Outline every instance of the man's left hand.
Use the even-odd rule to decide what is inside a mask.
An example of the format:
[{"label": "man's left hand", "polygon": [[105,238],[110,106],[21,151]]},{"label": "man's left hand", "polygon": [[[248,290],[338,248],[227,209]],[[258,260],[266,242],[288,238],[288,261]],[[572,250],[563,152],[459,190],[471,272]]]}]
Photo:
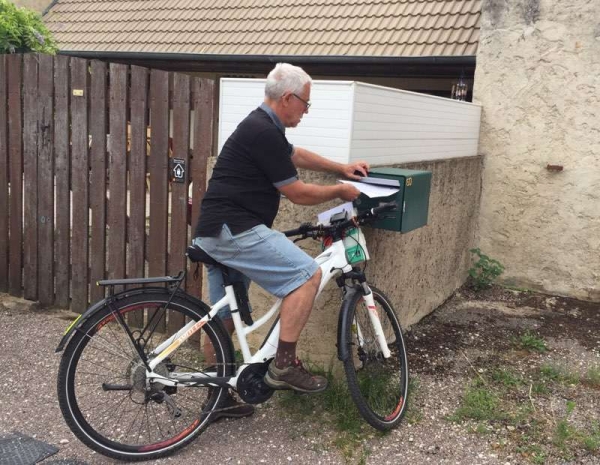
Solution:
[{"label": "man's left hand", "polygon": [[369,164],[363,161],[359,161],[352,163],[343,165],[342,174],[348,178],[354,180],[358,180],[362,177],[367,175],[369,168]]}]

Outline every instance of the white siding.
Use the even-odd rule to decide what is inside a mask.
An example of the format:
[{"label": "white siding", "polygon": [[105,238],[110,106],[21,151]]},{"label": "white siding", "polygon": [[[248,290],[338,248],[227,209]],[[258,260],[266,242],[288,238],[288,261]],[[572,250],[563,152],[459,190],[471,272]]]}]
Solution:
[{"label": "white siding", "polygon": [[[291,143],[307,148],[335,161],[344,162],[364,159],[372,165],[387,165],[407,162],[472,156],[477,154],[481,107],[475,104],[351,81],[314,81],[311,95],[312,107],[297,128],[288,128],[285,133]],[[218,147],[220,151],[225,141],[245,116],[263,102],[265,79],[236,79],[228,78],[221,81],[220,112],[218,136]]]},{"label": "white siding", "polygon": [[[312,105],[308,114],[304,115],[299,127],[286,129],[286,136],[291,143],[316,152],[330,159],[341,162],[347,162],[350,146],[350,129],[352,110],[352,82],[327,81],[314,81],[311,93]],[[221,80],[218,140],[218,150],[220,151],[225,141],[245,116],[262,103],[264,96],[265,79],[241,79],[225,78]]]},{"label": "white siding", "polygon": [[481,107],[470,103],[367,84],[357,83],[355,87],[355,102],[353,118],[352,144],[348,160],[357,160],[364,159],[373,165],[377,165],[470,156],[477,154]]}]

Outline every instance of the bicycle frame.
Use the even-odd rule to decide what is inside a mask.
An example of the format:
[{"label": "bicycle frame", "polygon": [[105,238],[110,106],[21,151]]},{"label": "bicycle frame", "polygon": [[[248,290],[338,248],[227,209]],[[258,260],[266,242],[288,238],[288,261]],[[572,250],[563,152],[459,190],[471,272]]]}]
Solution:
[{"label": "bicycle frame", "polygon": [[[227,383],[230,387],[235,388],[240,374],[249,364],[265,362],[275,357],[279,338],[280,321],[276,323],[273,329],[267,336],[260,349],[252,355],[247,340],[247,335],[261,327],[275,315],[281,306],[282,299],[278,299],[268,312],[250,326],[246,326],[243,322],[238,311],[238,305],[232,285],[225,286],[225,296],[212,306],[209,313],[197,322],[192,321],[183,327],[175,334],[154,349],[150,355],[156,355],[148,364],[151,370],[147,372],[148,379],[172,386],[179,382],[193,379],[215,377],[217,373],[186,373],[179,376],[173,372],[170,379],[153,372],[158,365],[184,342],[210,320],[215,317],[220,309],[228,305],[232,311],[232,317],[238,341],[243,357],[243,364],[239,367],[235,376],[230,378]],[[340,274],[352,271],[352,267],[347,260],[343,242],[341,239],[333,242],[331,246],[318,255],[315,259],[321,269],[322,275],[316,298],[320,295],[323,289],[332,278]],[[368,290],[364,298],[369,310],[368,314],[383,355],[386,359],[391,356],[376,309],[372,293]],[[362,331],[358,328],[359,341],[362,341]]]}]

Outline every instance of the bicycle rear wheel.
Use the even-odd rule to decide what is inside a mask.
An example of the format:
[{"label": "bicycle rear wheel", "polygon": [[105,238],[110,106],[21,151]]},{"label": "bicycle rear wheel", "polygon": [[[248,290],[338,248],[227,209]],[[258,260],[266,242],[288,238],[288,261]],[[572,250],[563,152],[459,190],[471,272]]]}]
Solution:
[{"label": "bicycle rear wheel", "polygon": [[348,325],[341,341],[348,348],[349,357],[343,361],[350,393],[361,414],[370,425],[381,431],[389,430],[399,424],[406,410],[408,389],[408,368],[405,345],[400,325],[388,298],[378,289],[371,287],[376,307],[376,313],[380,320],[391,356],[384,358],[368,314],[368,309],[361,292],[357,292],[343,304],[342,311],[347,312],[348,321],[353,323]]},{"label": "bicycle rear wheel", "polygon": [[[80,331],[75,333],[64,352],[58,373],[58,393],[60,408],[67,423],[76,436],[89,447],[106,456],[128,461],[153,459],[170,454],[191,442],[210,423],[210,414],[225,397],[228,389],[203,386],[168,386],[147,380],[146,368],[125,329],[107,305],[84,323]],[[133,336],[151,360],[151,351],[191,320],[198,321],[207,313],[208,308],[176,295],[171,301],[167,290],[149,290],[140,294],[122,297],[111,305],[124,318]],[[211,320],[156,367],[155,373],[168,378],[189,376],[208,371],[217,372],[217,376],[228,376],[234,368],[230,340],[219,320]],[[212,342],[216,360],[207,360],[202,348],[206,337]]]}]

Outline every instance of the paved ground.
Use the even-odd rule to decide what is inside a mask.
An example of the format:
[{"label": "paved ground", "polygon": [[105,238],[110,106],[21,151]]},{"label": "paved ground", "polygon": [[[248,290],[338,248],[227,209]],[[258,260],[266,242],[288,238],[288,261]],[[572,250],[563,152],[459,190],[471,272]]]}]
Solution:
[{"label": "paved ground", "polygon": [[[535,310],[530,302],[471,302],[455,298],[411,330],[407,337],[412,376],[416,381],[412,409],[400,428],[385,436],[364,434],[351,447],[353,454],[342,453],[339,443],[340,433],[323,420],[322,412],[315,411],[311,419],[290,418],[275,398],[260,407],[252,418],[219,422],[213,425],[193,443],[172,457],[151,463],[187,464],[201,461],[214,464],[333,464],[356,463],[381,464],[456,464],[460,465],[487,464],[501,465],[526,463],[575,464],[600,464],[600,455],[583,450],[578,451],[568,460],[554,457],[549,449],[546,462],[536,462],[510,445],[511,438],[501,424],[494,434],[474,435],[471,426],[458,424],[447,419],[458,407],[461,393],[470,380],[485,373],[495,360],[503,360],[502,351],[510,352],[510,335],[523,328],[543,330],[554,328],[548,337],[552,350],[542,357],[564,357],[584,369],[600,362],[600,309],[578,307],[571,313],[554,308],[539,310],[552,301],[544,298]],[[2,345],[3,376],[0,382],[0,436],[15,432],[20,432],[57,447],[60,452],[42,461],[43,465],[75,463],[100,464],[116,463],[91,451],[73,436],[61,417],[56,396],[56,376],[60,355],[53,352],[74,314],[62,311],[37,309],[29,303],[0,294],[0,338]],[[597,415],[600,404],[600,392],[580,385],[586,396],[575,398],[583,414]],[[537,403],[538,412],[544,408],[543,403],[555,402],[551,396],[525,400]],[[515,364],[526,356],[513,351]],[[0,465],[13,463],[0,457]],[[556,401],[558,406],[565,403],[561,396]],[[493,341],[500,341],[501,345],[493,346]]]}]

